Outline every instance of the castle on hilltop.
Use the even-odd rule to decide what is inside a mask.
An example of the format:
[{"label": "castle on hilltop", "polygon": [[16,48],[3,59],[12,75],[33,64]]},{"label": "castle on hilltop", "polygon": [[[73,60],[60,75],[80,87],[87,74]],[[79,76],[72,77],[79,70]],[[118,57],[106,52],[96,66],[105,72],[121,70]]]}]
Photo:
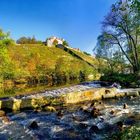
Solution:
[{"label": "castle on hilltop", "polygon": [[54,36],[51,37],[46,39],[46,41],[42,43],[49,47],[56,46],[60,48],[63,48],[64,46],[68,48],[72,49],[76,51],[80,51],[80,49],[78,48],[74,48],[70,47],[66,41],[64,40],[66,39],[56,37]]},{"label": "castle on hilltop", "polygon": [[44,42],[43,43],[49,47],[51,47],[55,45],[63,45],[63,44],[65,40],[54,36],[53,36],[49,38]]}]

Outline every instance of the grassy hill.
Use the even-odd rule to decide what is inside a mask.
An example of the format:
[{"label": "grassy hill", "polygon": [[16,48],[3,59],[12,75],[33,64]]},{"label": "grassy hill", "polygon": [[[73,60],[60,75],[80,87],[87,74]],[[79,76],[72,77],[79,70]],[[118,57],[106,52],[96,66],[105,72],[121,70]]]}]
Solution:
[{"label": "grassy hill", "polygon": [[81,51],[70,48],[71,51],[80,57],[86,62],[90,63],[95,69],[98,69],[98,64],[99,66],[98,62],[99,63],[97,59],[92,56],[88,55]]},{"label": "grassy hill", "polygon": [[[94,66],[97,64],[96,59],[92,58],[92,57],[85,54],[84,53],[72,50],[74,53],[78,55],[78,56],[83,59],[80,59],[67,52],[62,49],[55,47],[48,47],[44,45],[40,44],[25,44],[21,45],[13,45],[8,47],[8,56],[10,60],[10,67],[9,71],[7,70],[4,77],[4,80],[11,79],[14,81],[19,82],[27,82],[31,83],[42,82],[52,82],[52,81],[57,83],[66,82],[73,80],[77,80],[82,81],[89,80],[98,79],[99,75],[99,74]],[[91,65],[87,64],[89,63],[93,65]]]}]

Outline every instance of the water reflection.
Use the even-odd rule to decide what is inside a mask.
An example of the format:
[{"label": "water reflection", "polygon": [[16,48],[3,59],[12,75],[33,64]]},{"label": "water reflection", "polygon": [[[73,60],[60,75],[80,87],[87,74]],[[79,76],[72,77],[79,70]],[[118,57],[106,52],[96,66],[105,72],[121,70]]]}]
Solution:
[{"label": "water reflection", "polygon": [[32,94],[30,93],[34,94],[39,92],[43,92],[47,90],[51,90],[56,89],[63,87],[68,87],[72,85],[78,84],[78,81],[74,81],[69,83],[57,84],[52,86],[45,84],[20,84],[12,85],[14,84],[5,85],[0,87],[0,98],[4,98],[12,96],[21,95],[23,95]]}]

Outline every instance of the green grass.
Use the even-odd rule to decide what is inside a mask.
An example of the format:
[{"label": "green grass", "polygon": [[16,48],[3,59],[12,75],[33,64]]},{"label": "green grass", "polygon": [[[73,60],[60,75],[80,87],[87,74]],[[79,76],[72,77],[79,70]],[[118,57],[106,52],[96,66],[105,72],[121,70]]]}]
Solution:
[{"label": "green grass", "polygon": [[113,134],[110,138],[110,140],[140,140],[140,127],[138,126],[132,126],[132,127],[124,129],[123,131]]},{"label": "green grass", "polygon": [[49,73],[56,72],[60,73],[63,72],[66,74],[68,74],[70,73],[74,75],[78,75],[80,71],[84,72],[86,75],[91,74],[92,74],[96,75],[97,71],[96,69],[86,63],[86,61],[94,65],[95,64],[96,66],[96,60],[92,58],[92,57],[82,53],[83,52],[74,52],[78,55],[84,59],[85,61],[79,59],[75,57],[70,54],[59,48],[53,47],[49,47],[39,44],[35,44],[33,45],[29,44],[25,44],[23,45],[14,45],[9,47],[8,49],[8,53],[10,57],[11,61],[13,65],[14,71],[14,78],[22,78],[28,76],[33,77],[31,76],[35,76],[37,77],[41,75],[45,75]]},{"label": "green grass", "polygon": [[99,64],[98,65],[98,60],[92,56],[86,54],[81,51],[76,50],[72,49],[69,49],[79,56],[84,60],[91,64],[97,68]]}]

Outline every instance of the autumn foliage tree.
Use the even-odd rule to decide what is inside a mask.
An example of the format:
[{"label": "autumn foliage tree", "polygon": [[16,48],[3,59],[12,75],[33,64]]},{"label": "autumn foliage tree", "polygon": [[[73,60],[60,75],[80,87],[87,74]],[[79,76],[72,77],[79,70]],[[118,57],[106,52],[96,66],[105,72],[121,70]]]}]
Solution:
[{"label": "autumn foliage tree", "polygon": [[11,38],[10,40],[9,33],[5,33],[1,30],[3,29],[0,29],[0,80],[6,79],[8,78],[12,78],[14,74],[13,71],[13,64],[9,56],[8,51],[8,47],[13,44],[14,44],[14,42]]}]

